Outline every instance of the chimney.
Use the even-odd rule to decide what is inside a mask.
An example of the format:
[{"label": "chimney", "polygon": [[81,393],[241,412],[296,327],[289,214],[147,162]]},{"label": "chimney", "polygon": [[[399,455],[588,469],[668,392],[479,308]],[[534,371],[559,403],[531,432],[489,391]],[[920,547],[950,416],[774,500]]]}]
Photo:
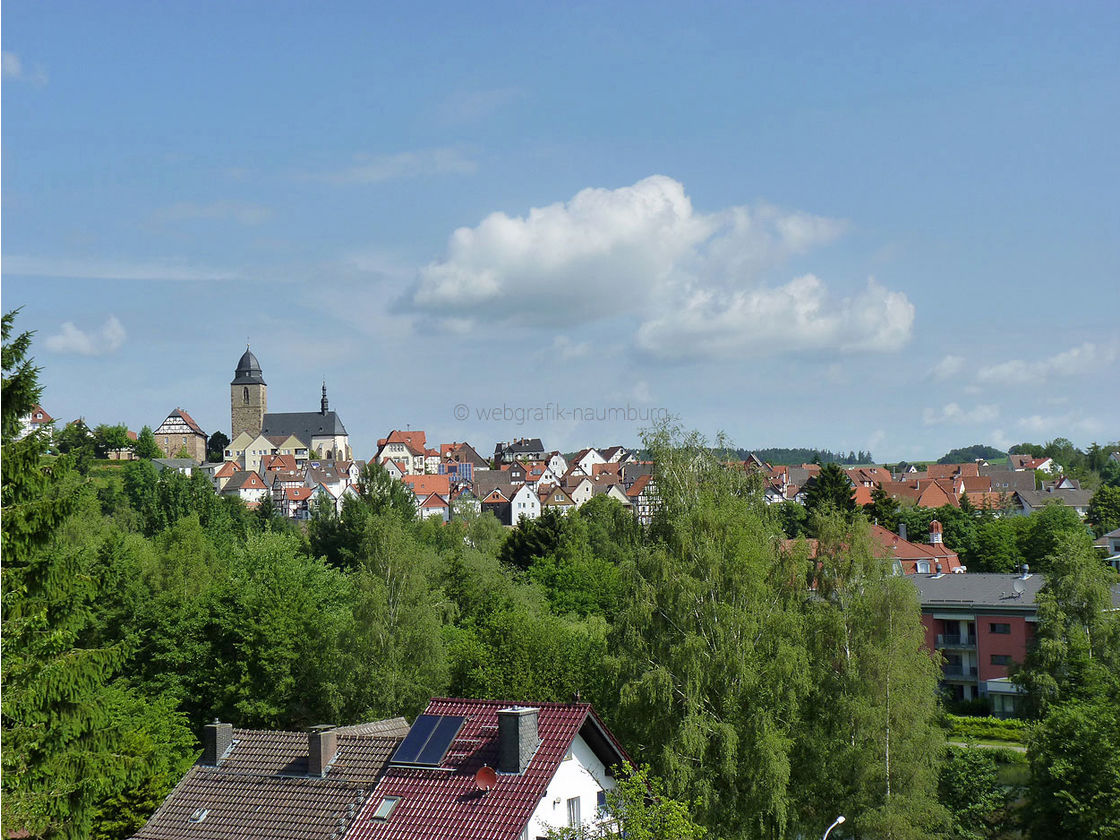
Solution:
[{"label": "chimney", "polygon": [[202,763],[211,766],[217,766],[228,751],[232,745],[232,724],[220,722],[216,717],[213,722],[204,726]]},{"label": "chimney", "polygon": [[538,708],[516,707],[498,710],[499,745],[498,770],[501,772],[523,774],[540,742],[538,730]]},{"label": "chimney", "polygon": [[929,543],[932,545],[938,545],[942,543],[942,524],[936,519],[931,521],[929,528]]},{"label": "chimney", "polygon": [[1021,565],[1021,579],[1025,580],[1030,577],[1029,570],[1029,565],[1025,563]]},{"label": "chimney", "polygon": [[899,536],[903,541],[907,541],[907,528],[906,523],[900,521],[898,528],[898,532]]},{"label": "chimney", "polygon": [[942,575],[942,565],[940,561],[935,562],[935,575],[939,577]]},{"label": "chimney", "polygon": [[308,775],[313,777],[322,778],[337,755],[337,733],[333,725],[320,725],[308,730]]}]

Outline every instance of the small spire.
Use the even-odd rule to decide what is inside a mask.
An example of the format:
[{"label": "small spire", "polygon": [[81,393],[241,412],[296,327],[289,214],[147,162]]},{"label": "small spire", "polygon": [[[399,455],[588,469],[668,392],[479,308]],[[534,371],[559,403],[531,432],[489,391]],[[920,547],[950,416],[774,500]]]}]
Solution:
[{"label": "small spire", "polygon": [[328,411],[328,402],[326,385],[324,379],[322,386],[321,412],[324,416]]}]

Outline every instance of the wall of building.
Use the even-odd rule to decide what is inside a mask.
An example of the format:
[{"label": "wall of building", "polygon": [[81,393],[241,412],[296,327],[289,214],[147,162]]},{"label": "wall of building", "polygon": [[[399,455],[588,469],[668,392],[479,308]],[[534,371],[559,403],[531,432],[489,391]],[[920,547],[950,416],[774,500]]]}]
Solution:
[{"label": "wall of building", "polygon": [[[1009,676],[1010,666],[991,665],[991,655],[1009,655],[1012,662],[1021,663],[1025,658],[1027,646],[1034,633],[1033,623],[1020,616],[996,615],[976,613],[977,647],[980,681]],[[1010,633],[1006,634],[991,633],[991,624],[1010,624]]]},{"label": "wall of building", "polygon": [[[231,385],[231,438],[235,438],[242,432],[246,432],[252,437],[259,435],[263,425],[263,418],[267,410],[267,385],[251,385]],[[248,401],[244,398],[247,391]]]},{"label": "wall of building", "polygon": [[579,797],[581,819],[585,824],[594,822],[598,808],[598,795],[600,791],[612,790],[617,786],[614,778],[607,775],[606,768],[582,738],[577,735],[567,758],[561,763],[549,784],[545,794],[528,824],[527,837],[531,840],[545,836],[550,828],[558,828],[568,825],[568,800]]}]

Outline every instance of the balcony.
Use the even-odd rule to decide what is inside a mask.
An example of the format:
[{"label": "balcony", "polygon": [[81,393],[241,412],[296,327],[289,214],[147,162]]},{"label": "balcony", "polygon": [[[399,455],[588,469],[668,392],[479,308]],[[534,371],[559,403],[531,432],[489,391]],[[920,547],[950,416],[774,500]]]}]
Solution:
[{"label": "balcony", "polygon": [[943,676],[946,678],[968,678],[975,679],[977,675],[977,668],[972,665],[966,665],[950,663],[943,666]]},{"label": "balcony", "polygon": [[976,635],[944,634],[938,634],[936,644],[937,648],[976,648]]}]

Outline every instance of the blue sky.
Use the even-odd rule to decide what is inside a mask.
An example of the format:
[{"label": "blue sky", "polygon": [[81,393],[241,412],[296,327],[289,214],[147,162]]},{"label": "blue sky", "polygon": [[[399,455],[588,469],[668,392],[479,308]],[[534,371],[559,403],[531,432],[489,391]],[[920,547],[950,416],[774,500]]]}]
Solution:
[{"label": "blue sky", "polygon": [[19,326],[36,330],[46,409],[59,418],[153,426],[181,405],[208,431],[229,429],[228,383],[247,339],[263,364],[273,410],[314,410],[323,378],[362,458],[390,428],[424,428],[433,440],[469,440],[487,451],[498,440],[529,433],[558,448],[637,442],[641,421],[550,419],[521,425],[478,415],[487,406],[666,410],[709,435],[723,429],[738,445],[871,449],[878,459],[936,457],[955,445],[1069,437],[1079,444],[1119,438],[1120,188],[1120,4],[976,3],[539,4],[45,3],[12,1],[3,5],[3,308],[24,307]]}]

